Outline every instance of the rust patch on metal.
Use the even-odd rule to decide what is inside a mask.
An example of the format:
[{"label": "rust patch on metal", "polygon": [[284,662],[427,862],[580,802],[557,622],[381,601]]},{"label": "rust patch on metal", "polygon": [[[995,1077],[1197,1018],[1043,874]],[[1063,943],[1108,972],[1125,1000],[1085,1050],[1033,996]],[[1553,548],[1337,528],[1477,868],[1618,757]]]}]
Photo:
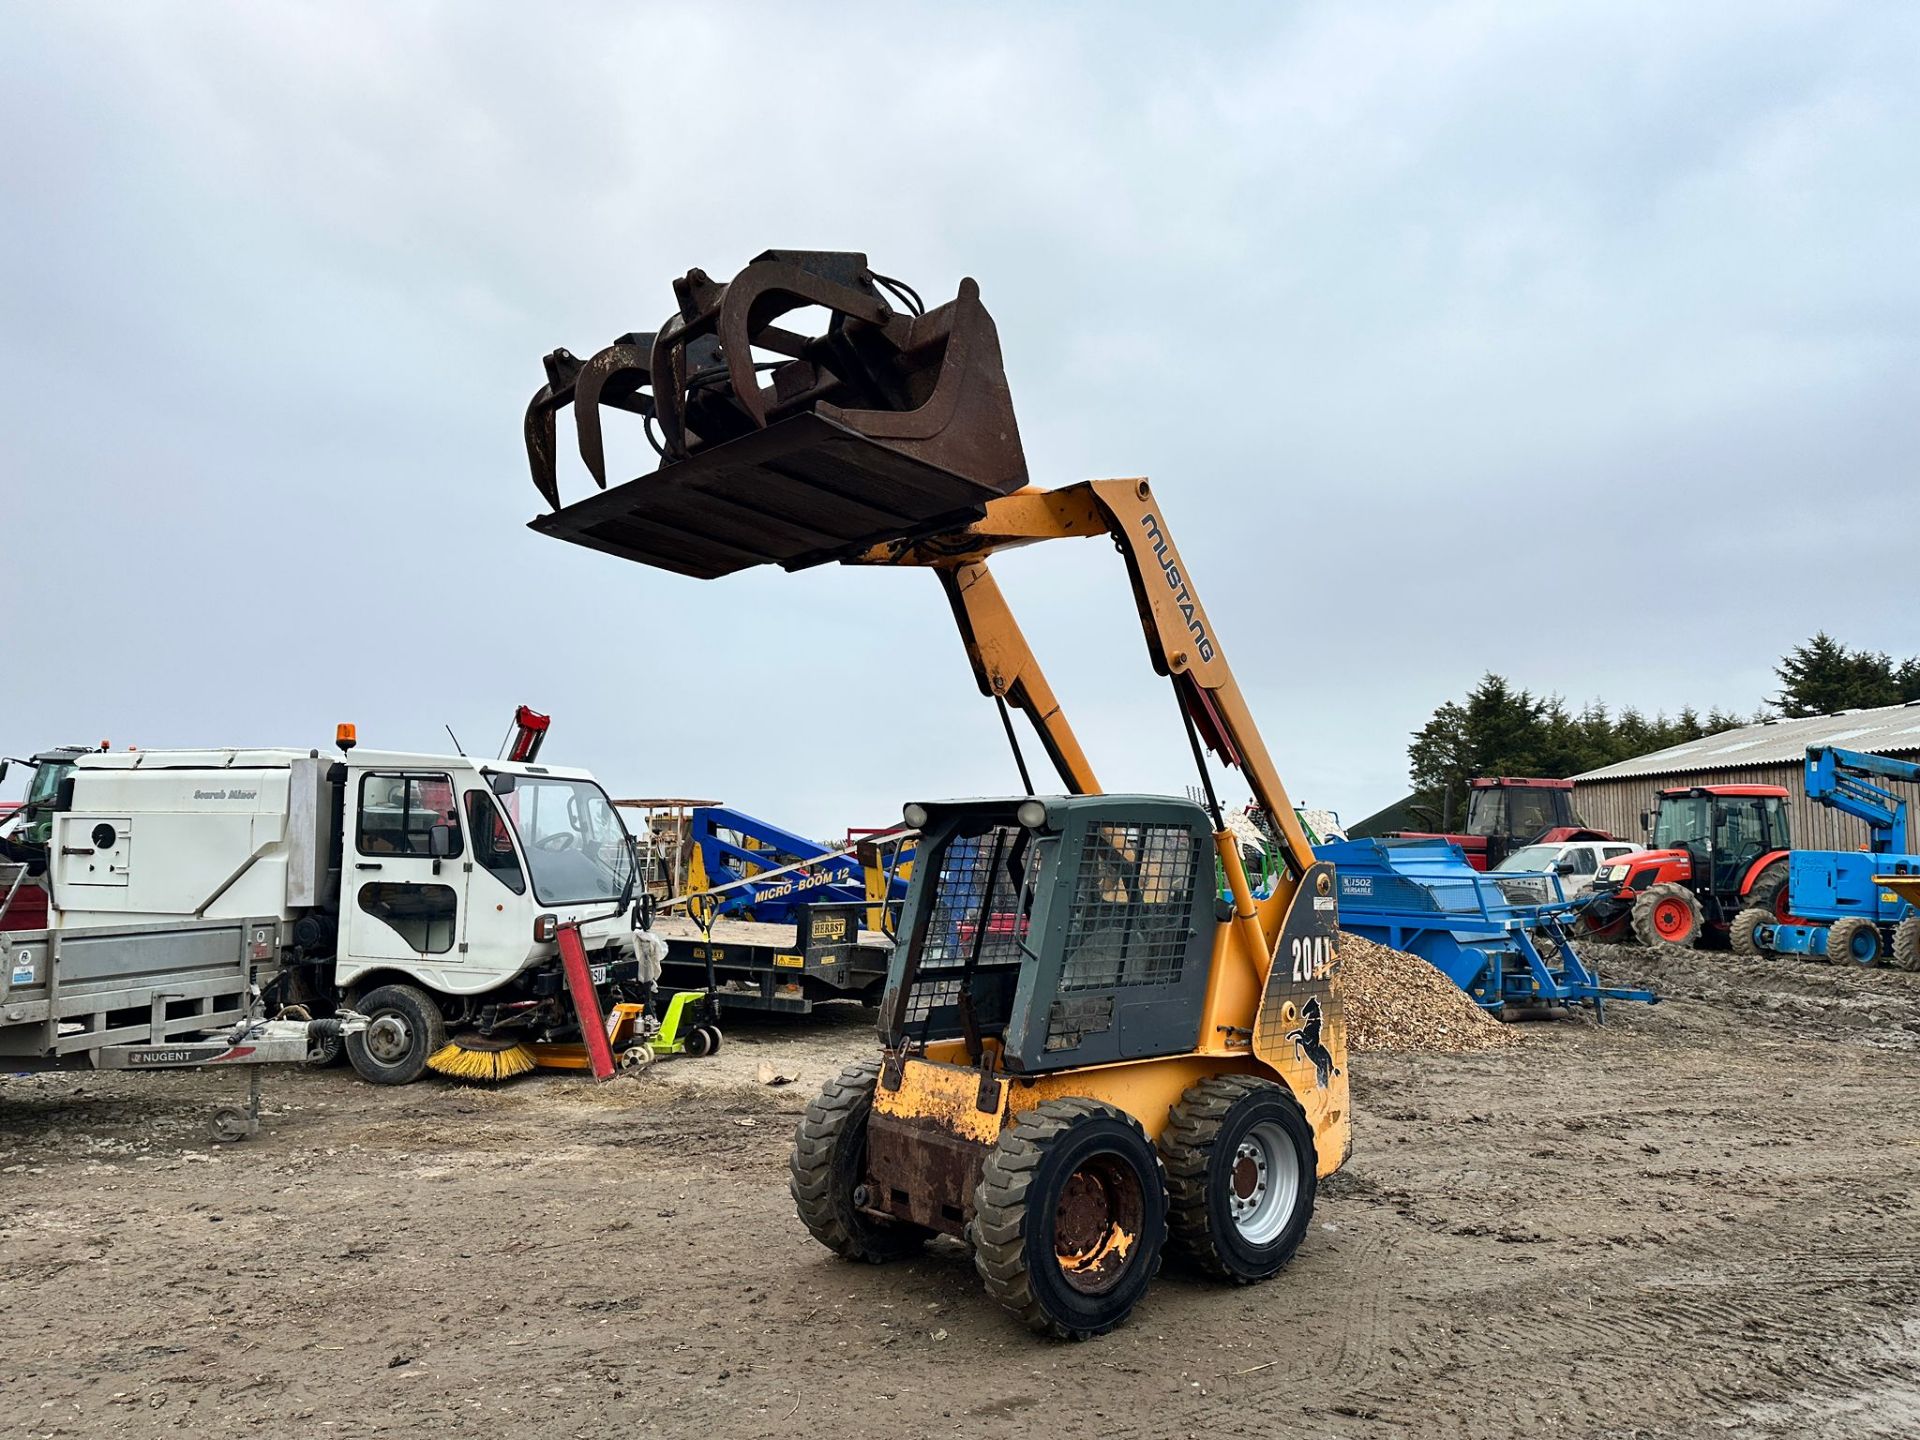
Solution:
[{"label": "rust patch on metal", "polygon": [[867,1142],[867,1210],[886,1219],[903,1220],[962,1238],[973,1213],[973,1196],[990,1147],[958,1136],[930,1117],[906,1118],[875,1113],[869,1116]]}]

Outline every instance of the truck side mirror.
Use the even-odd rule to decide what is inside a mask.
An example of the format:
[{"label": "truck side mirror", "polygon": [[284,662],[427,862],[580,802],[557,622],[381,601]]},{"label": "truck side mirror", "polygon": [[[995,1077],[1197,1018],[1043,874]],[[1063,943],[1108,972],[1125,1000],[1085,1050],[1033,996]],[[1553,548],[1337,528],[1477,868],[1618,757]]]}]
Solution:
[{"label": "truck side mirror", "polygon": [[639,923],[637,928],[644,930],[651,930],[657,911],[657,897],[650,892],[640,894],[635,911],[635,916]]},{"label": "truck side mirror", "polygon": [[52,809],[61,812],[71,811],[74,803],[75,778],[71,774],[59,782]]},{"label": "truck side mirror", "polygon": [[0,759],[0,784],[3,784],[9,769],[10,761],[4,759]]},{"label": "truck side mirror", "polygon": [[1643,831],[1648,829],[1650,825],[1650,813],[1644,810],[1639,813],[1639,824]]},{"label": "truck side mirror", "polygon": [[436,824],[429,830],[429,855],[436,860],[450,858],[455,852],[455,828],[449,824]]},{"label": "truck side mirror", "polygon": [[505,774],[494,774],[489,777],[490,787],[495,795],[503,797],[513,794],[516,787],[516,777]]}]

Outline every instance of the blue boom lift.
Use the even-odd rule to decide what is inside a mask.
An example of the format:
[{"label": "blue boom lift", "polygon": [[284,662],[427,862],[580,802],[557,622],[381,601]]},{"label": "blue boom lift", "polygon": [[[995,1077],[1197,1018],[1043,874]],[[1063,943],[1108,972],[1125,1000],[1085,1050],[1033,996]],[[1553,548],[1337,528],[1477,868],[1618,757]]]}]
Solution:
[{"label": "blue boom lift", "polygon": [[[690,848],[686,889],[695,893],[730,886],[720,906],[721,914],[776,924],[795,923],[801,907],[813,903],[884,904],[894,910],[905,897],[913,850],[910,845],[891,851],[886,872],[875,877],[855,852],[832,849],[729,806],[697,806],[690,811]],[[784,872],[760,881],[756,875],[777,870]],[[884,895],[873,893],[875,878]]]},{"label": "blue boom lift", "polygon": [[[1494,875],[1474,869],[1459,846],[1443,839],[1351,840],[1315,847],[1316,856],[1335,865],[1339,928],[1377,943],[1420,956],[1450,978],[1482,1008],[1508,1019],[1590,1001],[1603,1020],[1606,999],[1658,1002],[1651,990],[1603,986],[1596,971],[1579,956],[1573,937],[1579,901],[1565,899],[1557,875]],[[1549,893],[1555,898],[1541,903],[1517,900],[1520,880],[1534,893]]]},{"label": "blue boom lift", "polygon": [[1869,841],[1866,851],[1792,851],[1789,864],[1788,891],[1793,919],[1782,923],[1771,911],[1753,908],[1741,912],[1731,927],[1732,945],[1739,953],[1811,955],[1869,965],[1888,959],[1905,970],[1920,969],[1920,909],[1875,877],[1920,875],[1920,855],[1915,855],[1906,801],[1874,780],[1920,782],[1920,764],[1828,745],[1809,747],[1804,765],[1808,798],[1866,823]]}]

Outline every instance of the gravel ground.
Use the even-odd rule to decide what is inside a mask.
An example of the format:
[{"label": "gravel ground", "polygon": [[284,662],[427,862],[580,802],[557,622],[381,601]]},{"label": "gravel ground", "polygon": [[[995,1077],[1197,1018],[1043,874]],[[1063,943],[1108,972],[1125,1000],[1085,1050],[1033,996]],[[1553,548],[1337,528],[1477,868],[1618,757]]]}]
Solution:
[{"label": "gravel ground", "polygon": [[[202,1141],[203,1110],[242,1088],[236,1075],[67,1075],[0,1081],[0,1267],[6,1281],[8,1345],[0,1356],[0,1421],[10,1435],[782,1436],[825,1428],[839,1440],[930,1435],[1440,1437],[1825,1437],[1852,1440],[1920,1434],[1920,976],[1610,948],[1596,952],[1610,978],[1655,983],[1668,1001],[1526,1028],[1521,1045],[1457,1056],[1423,1052],[1355,1057],[1356,1153],[1324,1189],[1314,1228],[1293,1267],[1263,1287],[1225,1289],[1169,1267],[1129,1327],[1078,1347],[1035,1341],[987,1303],[957,1245],[884,1269],[835,1262],[799,1230],[785,1191],[784,1155],[794,1114],[833,1068],[872,1049],[869,1015],[830,1014],[804,1030],[738,1024],[715,1061],[674,1060],[603,1086],[545,1075],[490,1093],[433,1083],[381,1091],[338,1071],[271,1075],[264,1135],[217,1151]],[[793,1084],[762,1084],[761,1063]]]}]

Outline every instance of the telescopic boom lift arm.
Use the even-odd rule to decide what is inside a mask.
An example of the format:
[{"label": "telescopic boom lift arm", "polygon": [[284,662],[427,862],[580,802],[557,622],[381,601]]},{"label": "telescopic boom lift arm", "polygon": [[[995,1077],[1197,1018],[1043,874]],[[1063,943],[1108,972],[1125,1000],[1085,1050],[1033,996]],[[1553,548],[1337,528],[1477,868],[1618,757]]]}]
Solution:
[{"label": "telescopic boom lift arm", "polygon": [[1894,793],[1865,779],[1868,775],[1899,781],[1920,782],[1920,764],[1865,752],[1857,752],[1828,745],[1808,748],[1805,763],[1806,791],[1810,799],[1864,821],[1869,828],[1871,853],[1909,853],[1908,804]]}]

